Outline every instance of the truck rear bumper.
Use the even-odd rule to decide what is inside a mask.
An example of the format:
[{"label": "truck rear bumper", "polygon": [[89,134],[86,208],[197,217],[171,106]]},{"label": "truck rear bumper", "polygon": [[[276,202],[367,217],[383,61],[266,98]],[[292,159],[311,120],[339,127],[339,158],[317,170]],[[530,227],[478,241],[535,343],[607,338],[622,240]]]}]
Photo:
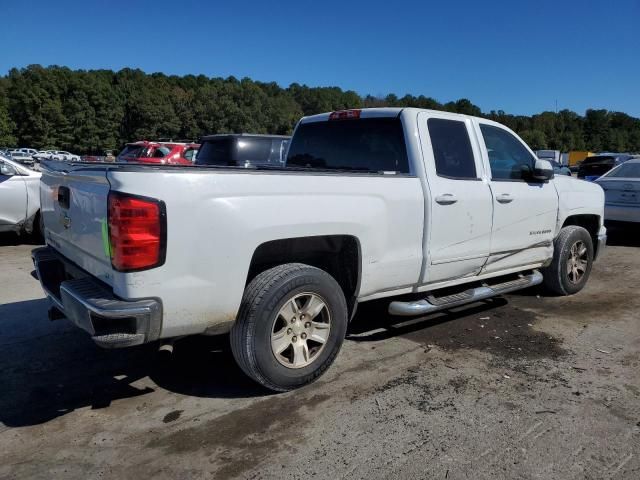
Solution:
[{"label": "truck rear bumper", "polygon": [[51,247],[42,247],[32,251],[32,256],[37,274],[43,289],[53,304],[54,308],[80,328],[88,332],[96,343],[103,348],[119,348],[143,344],[158,339],[160,335],[162,319],[162,303],[156,299],[124,300],[117,298],[107,286],[66,259]]}]

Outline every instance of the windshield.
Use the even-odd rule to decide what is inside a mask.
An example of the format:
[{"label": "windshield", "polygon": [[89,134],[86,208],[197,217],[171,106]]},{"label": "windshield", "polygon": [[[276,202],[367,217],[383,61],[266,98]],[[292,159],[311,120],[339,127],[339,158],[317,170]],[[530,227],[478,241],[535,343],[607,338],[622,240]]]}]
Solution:
[{"label": "windshield", "polygon": [[127,145],[120,153],[118,156],[119,158],[128,159],[134,159],[140,157],[145,149],[144,145]]},{"label": "windshield", "polygon": [[399,118],[366,118],[368,119],[341,120],[305,123],[299,125],[291,142],[287,158],[287,167],[293,166],[308,168],[346,170],[377,172],[390,172],[409,173],[409,168],[402,124]]},{"label": "windshield", "polygon": [[627,178],[640,178],[640,163],[632,162],[634,163],[625,163],[616,169],[610,172],[606,177]]},{"label": "windshield", "polygon": [[587,157],[582,163],[586,165],[587,164],[598,163],[602,162],[603,163],[613,163],[614,161],[615,160],[613,156],[590,156],[592,157]]}]

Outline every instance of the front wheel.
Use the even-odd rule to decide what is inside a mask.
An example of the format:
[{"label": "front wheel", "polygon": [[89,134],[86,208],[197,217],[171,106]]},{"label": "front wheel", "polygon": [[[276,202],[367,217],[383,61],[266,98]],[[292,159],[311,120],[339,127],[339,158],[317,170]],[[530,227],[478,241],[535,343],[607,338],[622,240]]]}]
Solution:
[{"label": "front wheel", "polygon": [[579,292],[585,285],[591,272],[593,261],[593,242],[588,230],[578,226],[568,226],[563,228],[554,242],[554,256],[551,264],[543,270],[544,282],[545,286],[552,292],[559,295],[569,295]]},{"label": "front wheel", "polygon": [[237,363],[249,377],[269,389],[276,391],[285,391],[297,388],[314,381],[326,371],[336,358],[345,337],[347,325],[347,305],[342,290],[333,277],[324,271],[307,265],[294,263],[277,266],[259,274],[246,287],[239,313],[231,332],[231,347]]}]

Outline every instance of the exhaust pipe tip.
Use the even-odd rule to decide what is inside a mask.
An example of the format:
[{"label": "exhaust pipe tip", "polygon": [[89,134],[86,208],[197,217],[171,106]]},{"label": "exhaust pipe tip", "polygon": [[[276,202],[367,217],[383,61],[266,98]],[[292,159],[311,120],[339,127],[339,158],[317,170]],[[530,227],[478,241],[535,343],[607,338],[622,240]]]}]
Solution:
[{"label": "exhaust pipe tip", "polygon": [[159,363],[164,366],[168,366],[173,358],[173,352],[174,350],[173,341],[169,340],[170,341],[163,341],[159,347],[157,352],[157,356]]}]

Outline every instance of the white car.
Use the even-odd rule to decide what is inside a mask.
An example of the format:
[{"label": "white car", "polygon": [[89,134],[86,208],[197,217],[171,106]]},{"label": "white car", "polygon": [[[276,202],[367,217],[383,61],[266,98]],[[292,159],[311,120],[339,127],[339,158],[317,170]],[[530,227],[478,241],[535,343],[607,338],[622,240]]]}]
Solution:
[{"label": "white car", "polygon": [[66,151],[55,151],[52,155],[52,159],[54,160],[63,161],[74,162],[78,162],[81,160],[79,156]]},{"label": "white car", "polygon": [[605,193],[605,220],[612,221],[636,223],[640,223],[640,159],[632,159],[614,168],[597,179],[595,183],[601,186]]},{"label": "white car", "polygon": [[31,166],[35,163],[34,154],[37,153],[34,149],[21,148],[19,149],[12,149],[8,152],[11,156],[11,159],[25,165]]},{"label": "white car", "polygon": [[51,318],[67,317],[105,348],[123,347],[189,335],[230,333],[232,351],[243,372],[266,387],[278,391],[295,389],[318,378],[336,358],[358,303],[387,298],[391,315],[424,315],[544,282],[556,294],[567,295],[579,292],[587,282],[594,259],[604,250],[604,193],[598,185],[555,174],[549,162],[538,158],[512,130],[487,119],[408,107],[338,111],[304,118],[297,125],[288,150],[286,165],[215,165],[171,166],[132,164],[89,165],[46,164],[41,184],[47,247],[32,252],[42,286],[52,302]]},{"label": "white car", "polygon": [[68,161],[73,162],[78,162],[81,160],[80,156],[69,153],[71,152],[63,151],[50,150],[48,151],[42,151],[35,153],[34,157],[40,160]]},{"label": "white car", "polygon": [[14,231],[19,233],[42,234],[42,218],[40,214],[40,190],[39,186],[41,173],[28,168],[20,163],[9,159],[0,155],[0,232]]}]

